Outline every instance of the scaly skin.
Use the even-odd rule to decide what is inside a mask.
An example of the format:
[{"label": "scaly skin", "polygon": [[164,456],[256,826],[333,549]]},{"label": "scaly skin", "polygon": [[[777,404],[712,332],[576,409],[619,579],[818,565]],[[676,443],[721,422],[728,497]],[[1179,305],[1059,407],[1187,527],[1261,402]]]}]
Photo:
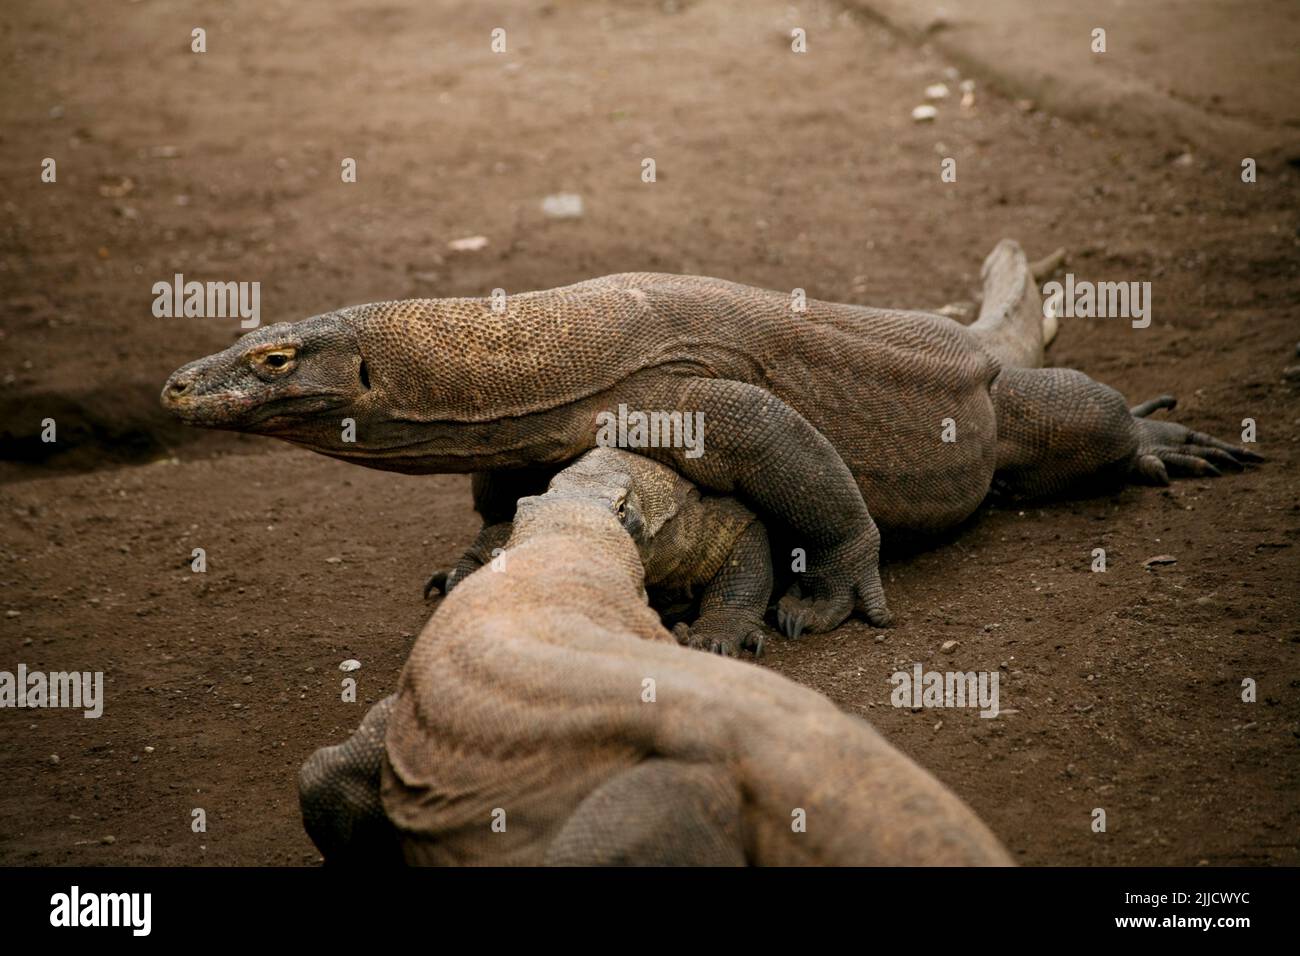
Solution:
[{"label": "scaly skin", "polygon": [[[826,698],[760,667],[679,648],[645,602],[641,553],[608,500],[566,493],[521,499],[501,572],[480,568],[445,598],[417,641],[393,696],[371,712],[359,735],[340,747],[318,752],[305,771],[304,809],[339,792],[365,791],[378,776],[383,810],[407,863],[443,865],[634,864],[1006,865],[1011,861],[994,836],[952,793],[884,741],[866,722],[838,711]],[[344,814],[371,814],[365,823],[345,818],[336,833],[375,832],[375,803],[355,798],[328,803]],[[375,730],[386,721],[384,745],[378,746]]]},{"label": "scaly skin", "polygon": [[[1100,474],[1155,480],[1161,467],[1207,474],[1199,447],[1225,451],[1236,463],[1255,457],[1218,441],[1190,441],[1191,431],[1159,430],[1134,416],[1094,413],[1123,404],[1117,392],[1076,373],[1020,367],[1042,358],[1043,318],[1030,267],[1016,244],[1004,240],[985,263],[985,298],[980,318],[969,329],[941,316],[808,300],[805,312],[792,311],[790,296],[709,278],[627,273],[510,297],[500,313],[485,299],[412,300],[361,306],[252,331],[229,349],[178,369],[163,389],[163,405],[191,424],[272,435],[351,462],[400,472],[504,472],[561,466],[597,444],[597,415],[619,409],[704,413],[705,453],[693,458],[684,447],[633,449],[668,464],[702,488],[740,498],[764,519],[780,520],[808,555],[808,571],[780,603],[779,619],[787,633],[828,630],[857,609],[878,626],[890,621],[878,567],[880,530],[897,535],[937,533],[962,521],[978,507],[995,481],[1022,495],[1091,486]],[[356,420],[356,442],[343,441],[343,419]],[[948,418],[956,429],[956,441],[943,441]]]},{"label": "scaly skin", "polygon": [[[745,507],[731,497],[701,496],[697,488],[670,468],[642,456],[614,448],[596,448],[556,474],[550,481],[546,496],[584,498],[602,502],[617,512],[638,545],[645,571],[645,582],[655,607],[698,604],[699,612],[693,624],[680,623],[673,629],[682,644],[735,657],[746,646],[761,654],[763,639],[762,621],[771,595],[773,575],[768,538],[762,523]],[[503,548],[513,528],[510,520],[487,523],[475,544],[440,585],[446,594]]]}]

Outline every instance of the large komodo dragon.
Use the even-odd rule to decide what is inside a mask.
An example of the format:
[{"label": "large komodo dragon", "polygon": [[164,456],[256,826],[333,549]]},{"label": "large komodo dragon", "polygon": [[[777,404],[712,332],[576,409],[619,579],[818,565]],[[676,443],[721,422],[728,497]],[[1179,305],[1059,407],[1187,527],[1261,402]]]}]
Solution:
[{"label": "large komodo dragon", "polygon": [[884,741],[866,722],[838,711],[827,699],[763,668],[678,647],[646,602],[644,562],[691,576],[689,555],[703,554],[714,531],[706,519],[675,528],[684,481],[668,469],[624,452],[601,449],[558,477],[544,496],[523,498],[500,564],[474,572],[445,599],[418,638],[393,695],[374,706],[348,742],[319,750],[305,763],[299,781],[304,823],[328,862],[444,864],[1007,864],[1010,858],[983,824],[952,793]]},{"label": "large komodo dragon", "polygon": [[510,297],[502,311],[486,299],[409,300],[358,306],[253,331],[224,351],[180,367],[162,389],[162,404],[191,424],[272,435],[350,462],[407,473],[472,472],[485,530],[510,517],[516,498],[537,492],[560,466],[596,445],[604,413],[665,411],[705,416],[704,452],[679,447],[632,447],[712,491],[736,495],[805,549],[808,569],[781,599],[778,618],[787,634],[831,629],[857,608],[878,626],[890,620],[877,564],[881,534],[927,534],[949,529],[973,513],[994,484],[1015,495],[1053,494],[1104,480],[1168,482],[1168,472],[1211,475],[1257,456],[1185,427],[1144,417],[1174,400],[1159,398],[1130,410],[1118,392],[1073,369],[1040,368],[1044,322],[1040,294],[1021,248],[1005,239],[985,261],[982,312],[969,328],[939,315],[814,301],[795,312],[790,295],[703,277],[628,273]]}]

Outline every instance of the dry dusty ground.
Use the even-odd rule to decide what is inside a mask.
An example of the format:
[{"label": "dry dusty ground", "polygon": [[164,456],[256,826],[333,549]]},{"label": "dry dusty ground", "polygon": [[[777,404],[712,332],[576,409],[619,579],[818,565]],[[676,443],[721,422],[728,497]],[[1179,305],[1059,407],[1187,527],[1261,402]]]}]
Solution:
[{"label": "dry dusty ground", "polygon": [[[761,2],[491,4],[237,0],[230,3],[11,3],[3,30],[0,400],[3,449],[0,668],[104,670],[108,702],[99,721],[66,711],[0,711],[0,864],[295,864],[318,859],[296,815],[295,770],[310,751],[347,734],[364,708],[339,702],[339,661],[355,656],[364,699],[386,695],[428,611],[418,594],[427,572],[450,561],[475,530],[465,477],[409,478],[370,472],[266,441],[183,430],[163,418],[155,394],[173,367],[230,342],[234,321],[153,318],[151,285],[172,276],[262,282],[264,321],[291,320],[353,302],[540,288],[625,269],[697,272],[834,300],[924,308],[972,296],[982,257],[1001,236],[1017,237],[1033,256],[1065,244],[1080,278],[1153,282],[1155,322],[1142,331],[1116,320],[1067,320],[1050,360],[1082,369],[1137,399],[1174,391],[1181,421],[1232,438],[1254,417],[1269,464],[1242,475],[1018,509],[989,509],[935,549],[890,561],[886,580],[898,625],[881,633],[859,623],[793,644],[774,639],[763,662],[863,715],[966,799],[1025,864],[1300,863],[1300,684],[1297,582],[1300,513],[1297,385],[1283,377],[1300,333],[1296,200],[1300,190],[1294,119],[1241,109],[1267,128],[1255,185],[1241,183],[1238,165],[1256,143],[1192,144],[1105,118],[1063,120],[978,88],[974,109],[942,102],[936,123],[918,126],[909,113],[953,63],[852,8]],[[888,675],[917,661],[938,669],[1002,669],[1002,717],[891,708]],[[1195,95],[1219,83],[1242,97],[1241,55],[1196,59]],[[569,222],[544,218],[539,200],[560,190],[582,193],[587,214]],[[1048,23],[1024,25],[1027,44],[1074,43]],[[1132,72],[1142,51],[1112,34],[1116,63]],[[451,253],[447,241],[481,233],[491,242],[479,253]],[[35,439],[43,417],[59,421],[55,446]],[[808,30],[809,53],[790,53],[789,30]],[[192,27],[207,27],[208,53],[189,52]],[[488,51],[494,26],[507,27],[508,54]],[[39,182],[41,158],[57,158],[58,183]],[[359,182],[340,183],[341,158],[358,160]],[[208,550],[208,573],[189,571],[191,548]],[[938,164],[955,156],[959,181],[941,183]],[[1107,549],[1109,572],[1089,572],[1093,548]],[[644,156],[657,159],[658,182],[639,181]],[[1108,810],[1108,833],[1090,832],[1094,807]],[[1258,681],[1258,703],[1240,701],[1242,678]],[[190,832],[191,810],[206,809],[208,832]],[[1172,553],[1178,563],[1146,571],[1144,558]],[[1145,24],[1146,44],[1180,36]]]}]

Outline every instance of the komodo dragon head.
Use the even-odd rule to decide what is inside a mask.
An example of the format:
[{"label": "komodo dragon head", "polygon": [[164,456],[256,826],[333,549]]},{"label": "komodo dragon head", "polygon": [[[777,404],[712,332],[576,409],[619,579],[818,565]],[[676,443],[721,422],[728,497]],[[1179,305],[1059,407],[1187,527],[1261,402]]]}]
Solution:
[{"label": "komodo dragon head", "polygon": [[553,478],[545,494],[520,499],[517,506],[516,527],[525,526],[539,513],[553,510],[557,506],[576,506],[598,509],[612,514],[633,539],[647,566],[653,561],[656,537],[668,522],[698,494],[695,486],[670,468],[645,457],[615,448],[601,447],[588,452]]},{"label": "komodo dragon head", "polygon": [[337,432],[337,422],[355,408],[370,388],[368,369],[354,340],[351,326],[330,314],[294,323],[280,323],[253,330],[223,351],[186,364],[171,375],[160,394],[163,407],[190,425],[275,435],[291,428],[302,431],[304,421],[315,419]]}]

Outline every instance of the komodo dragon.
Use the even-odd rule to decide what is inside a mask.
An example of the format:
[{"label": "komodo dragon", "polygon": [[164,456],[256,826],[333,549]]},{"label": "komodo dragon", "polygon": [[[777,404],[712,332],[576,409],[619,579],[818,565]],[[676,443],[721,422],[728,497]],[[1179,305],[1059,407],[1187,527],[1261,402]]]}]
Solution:
[{"label": "komodo dragon", "polygon": [[699,608],[692,622],[679,621],[672,630],[681,644],[735,657],[746,647],[761,655],[763,643],[763,620],[772,591],[773,571],[767,533],[763,525],[750,510],[730,496],[701,495],[697,488],[670,468],[648,458],[615,448],[595,448],[555,475],[550,482],[545,497],[592,500],[608,505],[637,544],[644,571],[645,584],[653,605]]},{"label": "komodo dragon", "polygon": [[763,668],[678,647],[646,602],[642,554],[627,528],[663,526],[666,496],[640,495],[640,520],[618,510],[638,482],[629,474],[631,489],[609,483],[610,494],[554,485],[544,496],[521,498],[500,571],[476,570],[443,601],[417,640],[393,695],[375,706],[348,742],[313,753],[299,776],[304,825],[329,862],[493,865],[739,864],[1009,864],[1009,857],[992,834],[956,796],[887,743],[867,722],[839,711],[824,697]]},{"label": "komodo dragon", "polygon": [[666,463],[703,488],[740,497],[766,521],[788,528],[807,557],[807,569],[780,601],[778,619],[787,634],[831,629],[857,608],[876,626],[890,621],[878,565],[880,534],[930,534],[952,527],[972,514],[994,485],[1019,495],[1052,494],[1109,480],[1169,481],[1168,471],[1212,476],[1258,456],[1180,425],[1143,419],[1174,401],[1164,397],[1128,410],[1121,394],[1075,370],[1033,368],[1041,359],[1044,318],[1033,276],[1020,247],[1006,239],[986,259],[981,314],[970,328],[942,316],[808,300],[797,312],[790,296],[712,278],[632,273],[509,297],[503,310],[486,299],[409,300],[358,306],[252,331],[224,351],[187,364],[171,375],[160,396],[165,407],[191,424],[271,435],[347,461],[405,473],[488,472],[475,489],[492,500],[476,502],[487,526],[508,518],[516,497],[536,491],[540,469],[553,471],[597,444],[601,418],[625,411],[702,413],[707,433],[702,455],[687,447],[631,447]]}]

